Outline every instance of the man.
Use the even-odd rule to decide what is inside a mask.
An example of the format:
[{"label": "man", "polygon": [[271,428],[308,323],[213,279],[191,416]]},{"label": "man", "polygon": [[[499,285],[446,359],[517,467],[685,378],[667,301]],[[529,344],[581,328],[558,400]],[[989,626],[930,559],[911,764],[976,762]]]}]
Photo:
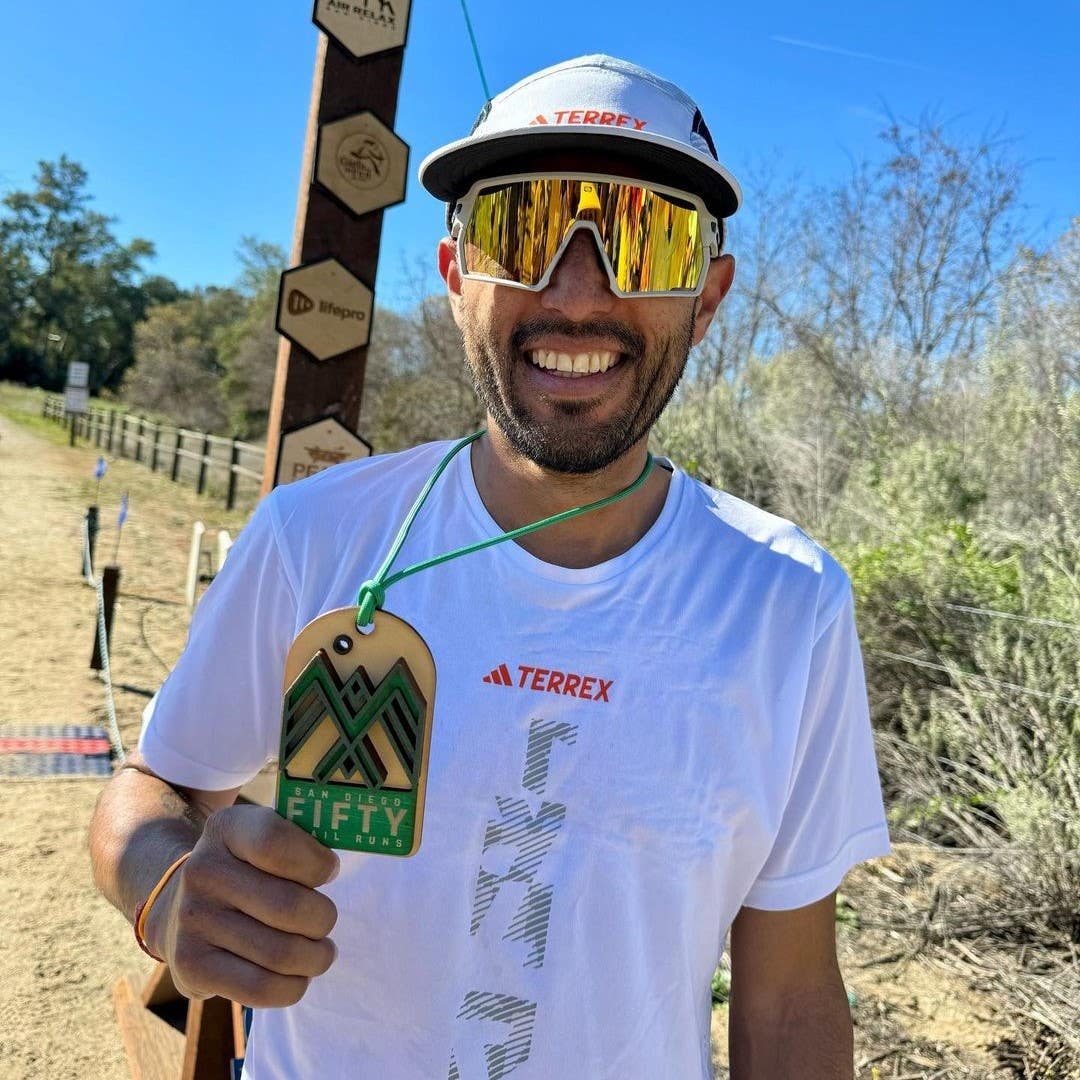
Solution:
[{"label": "man", "polygon": [[[266,808],[233,805],[237,791],[278,748],[283,659],[295,634],[320,613],[348,605],[382,559],[416,494],[448,449],[444,443],[335,468],[264,499],[196,613],[186,652],[149,710],[139,750],[104,793],[91,830],[97,880],[129,919],[178,855],[194,852],[152,904],[143,937],[190,996],[218,994],[257,1006],[245,1070],[255,1080],[323,1075],[395,1078],[696,1078],[710,1076],[710,976],[732,929],[731,1063],[734,1080],[833,1080],[852,1075],[852,1024],[834,950],[834,891],[851,864],[889,851],[848,580],[837,564],[795,527],[658,463],[637,490],[608,506],[417,574],[390,588],[384,605],[424,635],[439,670],[423,845],[411,860],[332,851]],[[409,565],[621,491],[644,470],[648,434],[734,278],[720,223],[739,203],[699,110],[677,87],[631,64],[597,55],[543,70],[491,101],[470,136],[431,155],[420,171],[426,188],[449,204],[450,237],[439,244],[439,265],[488,422],[488,434],[454,459],[434,487],[397,563]]]}]

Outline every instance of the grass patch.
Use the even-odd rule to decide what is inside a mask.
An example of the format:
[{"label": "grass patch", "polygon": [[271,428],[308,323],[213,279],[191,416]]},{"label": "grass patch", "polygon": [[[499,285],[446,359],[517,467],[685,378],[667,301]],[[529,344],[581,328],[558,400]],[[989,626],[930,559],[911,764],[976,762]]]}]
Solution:
[{"label": "grass patch", "polygon": [[46,396],[46,392],[40,389],[6,382],[0,382],[0,414],[56,444],[61,445],[68,443],[69,435],[66,427],[42,416]]}]

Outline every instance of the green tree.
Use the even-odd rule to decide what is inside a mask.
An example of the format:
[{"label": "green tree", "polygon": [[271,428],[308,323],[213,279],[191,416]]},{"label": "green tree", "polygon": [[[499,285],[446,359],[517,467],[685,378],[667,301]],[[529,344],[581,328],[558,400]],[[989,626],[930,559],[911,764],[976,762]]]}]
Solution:
[{"label": "green tree", "polygon": [[127,372],[121,390],[122,397],[131,407],[162,414],[178,425],[216,432],[228,430],[229,410],[221,389],[221,381],[226,372],[220,353],[220,340],[225,328],[235,325],[245,314],[246,300],[235,289],[197,289],[189,297],[154,307],[136,329],[135,362]]},{"label": "green tree", "polygon": [[230,432],[242,438],[253,438],[265,433],[275,373],[279,339],[276,329],[276,311],[280,276],[286,266],[285,252],[277,245],[245,235],[236,254],[242,270],[234,286],[246,303],[240,318],[222,327],[217,338],[219,358],[224,370],[220,388],[226,407]]},{"label": "green tree", "polygon": [[64,155],[56,162],[40,161],[33,191],[14,191],[3,198],[0,220],[0,377],[56,388],[63,385],[68,362],[81,360],[90,364],[92,390],[117,386],[132,358],[134,327],[153,303],[175,299],[180,291],[164,277],[143,278],[143,263],[154,255],[153,244],[141,237],[122,245],[111,230],[116,220],[91,209],[85,169]]}]

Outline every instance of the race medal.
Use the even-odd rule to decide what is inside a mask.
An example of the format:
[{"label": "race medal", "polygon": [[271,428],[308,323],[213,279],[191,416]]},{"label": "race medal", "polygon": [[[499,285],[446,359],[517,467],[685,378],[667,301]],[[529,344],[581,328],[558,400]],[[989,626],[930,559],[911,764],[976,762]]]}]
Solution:
[{"label": "race medal", "polygon": [[331,848],[408,857],[417,851],[421,838],[435,690],[435,665],[425,642],[409,624],[385,611],[375,610],[372,630],[362,634],[357,628],[358,608],[352,607],[327,612],[306,625],[292,644],[286,660],[276,810]]}]

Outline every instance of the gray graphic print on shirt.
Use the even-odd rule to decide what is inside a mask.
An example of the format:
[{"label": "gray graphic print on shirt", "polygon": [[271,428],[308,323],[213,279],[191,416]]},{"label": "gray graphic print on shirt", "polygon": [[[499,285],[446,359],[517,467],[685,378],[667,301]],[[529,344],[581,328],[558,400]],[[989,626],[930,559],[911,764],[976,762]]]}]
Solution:
[{"label": "gray graphic print on shirt", "polygon": [[[535,878],[566,817],[566,805],[545,800],[534,815],[526,799],[516,796],[495,796],[497,816],[487,822],[481,859],[492,849],[511,847],[515,853],[511,866],[502,874],[486,870],[482,862],[478,869],[469,934],[475,937],[504,883],[517,882],[527,885],[526,893],[501,940],[528,944],[522,968],[538,969],[544,964],[554,889]],[[505,993],[474,990],[466,993],[457,1017],[459,1033],[450,1056],[448,1080],[500,1080],[529,1059],[537,1004]],[[521,786],[532,795],[545,795],[553,747],[557,741],[569,746],[576,744],[577,727],[567,723],[538,719],[531,721]],[[507,1037],[504,1042],[478,1044],[492,1020],[507,1025]]]}]

